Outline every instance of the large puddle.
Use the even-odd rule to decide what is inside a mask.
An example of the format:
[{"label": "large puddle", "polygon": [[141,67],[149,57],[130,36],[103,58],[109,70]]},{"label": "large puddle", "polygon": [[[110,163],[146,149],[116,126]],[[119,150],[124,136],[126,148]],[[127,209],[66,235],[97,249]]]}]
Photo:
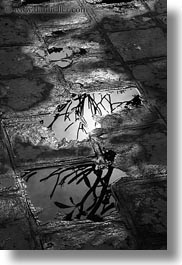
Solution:
[{"label": "large puddle", "polygon": [[116,153],[112,150],[106,150],[103,146],[102,148],[95,138],[93,142],[92,131],[101,126],[100,119],[105,116],[121,111],[126,108],[132,108],[141,105],[141,100],[135,88],[131,88],[124,91],[111,91],[76,94],[71,94],[70,99],[59,105],[54,115],[46,117],[42,125],[54,131],[58,140],[63,143],[67,143],[70,141],[82,141],[86,139],[91,141],[95,154],[95,158],[90,158],[89,162],[84,162],[84,158],[76,162],[72,161],[72,165],[65,164],[62,166],[55,168],[42,169],[24,176],[25,181],[27,181],[27,190],[32,202],[35,206],[44,209],[39,215],[40,220],[45,221],[58,217],[65,220],[82,219],[89,219],[95,221],[101,221],[104,216],[109,214],[115,210],[114,198],[112,198],[110,184],[126,175],[120,170],[113,167],[113,164]]},{"label": "large puddle", "polygon": [[134,88],[129,88],[128,90],[122,91],[99,92],[78,94],[72,94],[70,100],[68,100],[63,104],[58,106],[56,111],[54,115],[51,115],[45,118],[43,122],[43,125],[54,131],[57,138],[61,141],[67,141],[74,140],[81,141],[88,138],[92,131],[96,128],[100,128],[101,125],[98,119],[109,114],[115,113],[125,108],[129,108],[136,107],[140,102],[140,98],[136,89]]},{"label": "large puddle", "polygon": [[24,177],[27,182],[27,191],[30,198],[35,207],[39,207],[43,210],[39,214],[39,219],[44,222],[45,221],[52,220],[57,217],[64,220],[83,219],[89,219],[95,221],[102,221],[102,217],[108,215],[115,210],[115,201],[111,194],[110,184],[122,177],[126,174],[120,170],[110,166],[107,168],[97,168],[96,164],[92,163],[78,165],[67,168],[56,168],[42,169],[36,172],[32,172]]}]

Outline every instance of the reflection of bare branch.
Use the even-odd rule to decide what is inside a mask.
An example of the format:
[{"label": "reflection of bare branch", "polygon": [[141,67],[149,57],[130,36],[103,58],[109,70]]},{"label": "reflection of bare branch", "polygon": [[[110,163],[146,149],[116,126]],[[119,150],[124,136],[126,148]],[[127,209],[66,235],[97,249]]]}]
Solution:
[{"label": "reflection of bare branch", "polygon": [[60,175],[59,173],[54,187],[50,195],[50,197],[51,199],[53,195],[59,182],[60,176]]},{"label": "reflection of bare branch", "polygon": [[[133,99],[128,101],[118,102],[112,102],[111,94],[109,93],[105,93],[104,95],[100,94],[101,98],[97,103],[93,92],[92,96],[91,94],[84,93],[82,94],[72,94],[72,99],[69,100],[65,103],[61,105],[58,105],[56,112],[56,113],[53,120],[48,127],[48,128],[52,129],[53,124],[55,123],[58,118],[62,116],[64,117],[64,121],[68,120],[67,119],[71,121],[70,115],[74,113],[74,119],[71,123],[65,130],[66,132],[76,121],[80,121],[78,126],[77,133],[77,141],[79,136],[79,132],[82,131],[86,134],[88,134],[86,129],[87,125],[87,122],[84,117],[84,107],[87,99],[88,103],[88,108],[91,112],[92,116],[97,115],[101,115],[102,117],[102,111],[101,107],[108,113],[113,113],[116,109],[125,104],[125,107],[128,108],[128,106],[133,106],[137,107],[141,104],[141,100],[139,95],[133,97]],[[109,103],[110,109],[109,111],[105,106],[105,102]],[[76,102],[76,106],[72,107],[73,106]]]},{"label": "reflection of bare branch", "polygon": [[98,200],[91,212],[89,213],[88,218],[92,218],[92,217],[96,212],[100,206],[106,193],[109,183],[109,181],[113,171],[113,167],[111,165],[108,169],[108,171],[106,175],[104,177],[104,184],[105,184],[102,189]]}]

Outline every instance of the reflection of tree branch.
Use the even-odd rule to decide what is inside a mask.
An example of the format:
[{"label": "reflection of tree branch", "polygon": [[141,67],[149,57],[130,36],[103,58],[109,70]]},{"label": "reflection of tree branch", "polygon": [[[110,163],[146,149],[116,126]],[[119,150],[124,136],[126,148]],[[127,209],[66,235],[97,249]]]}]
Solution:
[{"label": "reflection of tree branch", "polygon": [[[119,107],[125,103],[127,108],[129,106],[133,106],[138,107],[141,103],[140,95],[134,96],[132,100],[120,102],[116,102],[112,103],[111,93],[107,93],[104,95],[101,94],[101,98],[100,101],[96,102],[94,94],[93,92],[93,95],[84,93],[85,94],[77,94],[79,95],[72,94],[72,99],[67,101],[67,102],[62,105],[57,107],[57,112],[54,116],[53,120],[48,127],[48,128],[52,129],[53,125],[60,116],[64,116],[64,120],[65,122],[68,118],[71,122],[70,115],[74,113],[74,121],[64,130],[67,131],[76,121],[80,120],[80,122],[77,131],[77,141],[79,136],[79,132],[82,131],[87,134],[88,134],[86,130],[87,124],[87,122],[84,117],[84,108],[86,100],[87,98],[88,102],[88,109],[90,109],[92,116],[93,116],[97,114],[102,116],[102,111],[100,107],[102,107],[107,113],[111,113]],[[108,111],[104,105],[104,100],[106,100],[109,104],[110,108],[110,112]],[[78,102],[75,107],[71,107],[73,103],[78,101]],[[63,113],[64,109],[66,111]]]},{"label": "reflection of tree branch", "polygon": [[106,192],[107,188],[109,184],[109,181],[113,171],[113,167],[111,165],[109,168],[108,166],[108,171],[104,178],[104,180],[105,184],[102,189],[98,200],[91,212],[89,213],[88,218],[92,218],[93,216],[96,212],[100,206],[102,202]]},{"label": "reflection of tree branch", "polygon": [[59,184],[60,185],[62,186],[65,182],[67,178],[74,174],[75,174],[79,173],[77,172],[83,169],[88,167],[93,166],[93,163],[89,163],[91,164],[88,164],[80,166],[69,168],[68,167],[65,171],[75,170],[77,167],[77,170],[72,172],[64,177]]},{"label": "reflection of tree branch", "polygon": [[76,176],[69,181],[68,184],[70,184],[76,180],[81,176],[86,173],[89,172],[91,173],[92,171],[92,169],[88,168],[82,171],[78,174],[76,174]]},{"label": "reflection of tree branch", "polygon": [[102,176],[102,170],[98,170],[97,173],[97,177],[95,183],[93,185],[85,195],[82,199],[76,206],[79,207],[79,211],[82,212],[83,210],[84,204],[87,199],[89,196],[93,191],[94,190],[96,189],[98,184],[99,184],[101,176]]},{"label": "reflection of tree branch", "polygon": [[60,175],[59,173],[56,181],[56,182],[52,191],[50,195],[50,198],[52,198],[56,188],[59,182],[60,176]]}]

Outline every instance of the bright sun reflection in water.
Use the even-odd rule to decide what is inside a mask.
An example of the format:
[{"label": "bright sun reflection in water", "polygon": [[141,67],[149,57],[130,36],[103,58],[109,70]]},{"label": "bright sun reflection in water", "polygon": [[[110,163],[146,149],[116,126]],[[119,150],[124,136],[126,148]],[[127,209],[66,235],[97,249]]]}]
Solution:
[{"label": "bright sun reflection in water", "polygon": [[122,91],[98,92],[80,94],[74,94],[70,100],[66,103],[64,109],[59,113],[59,117],[55,120],[55,116],[49,116],[44,119],[44,126],[49,127],[52,123],[51,129],[53,129],[56,135],[57,139],[66,141],[75,140],[81,141],[88,138],[89,134],[96,128],[100,128],[101,126],[96,117],[101,117],[105,116],[109,114],[115,113],[125,107],[125,102],[132,100],[132,98],[139,94],[135,88],[131,88],[124,91]]}]

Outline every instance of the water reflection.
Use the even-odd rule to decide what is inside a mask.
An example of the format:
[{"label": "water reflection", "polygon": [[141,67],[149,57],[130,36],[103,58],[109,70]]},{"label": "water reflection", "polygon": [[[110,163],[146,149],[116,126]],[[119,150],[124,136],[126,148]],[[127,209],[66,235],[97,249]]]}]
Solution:
[{"label": "water reflection", "polygon": [[58,106],[54,115],[46,117],[43,122],[44,126],[54,130],[57,138],[62,142],[67,141],[74,140],[81,141],[88,138],[93,129],[98,128],[101,126],[99,122],[99,117],[114,113],[122,109],[127,108],[137,107],[141,102],[140,96],[138,94],[136,88],[131,88],[124,91],[97,92],[92,93],[72,94],[70,100],[68,100],[63,104]]},{"label": "water reflection", "polygon": [[114,199],[111,194],[110,184],[126,174],[120,170],[113,167],[112,164],[115,154],[113,151],[105,150],[102,157],[97,157],[94,161],[78,163],[68,167],[61,167],[54,169],[42,169],[38,171],[34,171],[26,172],[23,177],[27,183],[27,190],[32,202],[36,207],[40,207],[44,209],[39,217],[43,221],[49,220],[55,217],[56,214],[59,210],[59,214],[64,215],[64,220],[81,219],[89,219],[95,221],[102,221],[103,216],[110,214],[115,208]]},{"label": "water reflection", "polygon": [[59,209],[64,216],[64,220],[81,219],[85,218],[95,221],[102,221],[103,216],[109,214],[115,209],[114,200],[111,194],[110,184],[117,179],[121,178],[125,173],[113,167],[113,164],[116,153],[111,150],[105,150],[96,139],[92,138],[92,130],[102,125],[99,122],[101,117],[120,111],[126,108],[128,109],[141,106],[141,99],[135,88],[131,88],[124,91],[116,91],[75,94],[71,94],[71,98],[61,105],[57,107],[55,115],[47,117],[43,122],[44,126],[54,130],[57,137],[63,145],[71,140],[81,141],[88,138],[94,150],[95,156],[92,160],[84,162],[84,158],[79,162],[71,161],[72,165],[67,165],[61,166],[55,169],[45,169],[37,171],[31,170],[25,173],[23,177],[27,183],[27,189],[32,201],[35,205],[45,209],[40,216],[44,220],[48,220],[55,216],[55,212]]}]

